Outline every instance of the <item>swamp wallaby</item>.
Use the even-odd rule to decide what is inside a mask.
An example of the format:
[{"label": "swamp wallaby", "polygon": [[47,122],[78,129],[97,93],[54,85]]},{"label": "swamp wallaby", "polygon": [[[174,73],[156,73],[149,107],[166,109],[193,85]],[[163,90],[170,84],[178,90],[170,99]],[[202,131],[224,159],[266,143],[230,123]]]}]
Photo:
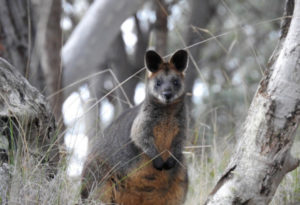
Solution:
[{"label": "swamp wallaby", "polygon": [[113,203],[123,205],[176,205],[183,204],[186,196],[188,182],[187,171],[182,152],[187,133],[187,111],[185,103],[184,80],[184,72],[187,67],[188,61],[188,53],[184,50],[178,50],[171,58],[169,62],[164,62],[162,58],[154,51],[146,51],[145,59],[145,63],[148,73],[146,80],[146,96],[144,102],[140,105],[126,111],[105,130],[103,136],[98,138],[91,149],[84,167],[82,178],[82,198],[96,199],[106,203]]}]

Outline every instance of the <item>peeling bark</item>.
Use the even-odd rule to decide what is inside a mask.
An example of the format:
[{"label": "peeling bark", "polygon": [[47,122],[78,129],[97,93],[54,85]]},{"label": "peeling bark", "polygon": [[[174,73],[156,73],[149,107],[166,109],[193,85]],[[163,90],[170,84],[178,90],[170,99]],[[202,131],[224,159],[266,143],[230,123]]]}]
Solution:
[{"label": "peeling bark", "polygon": [[[19,194],[19,190],[11,185],[14,178],[13,170],[17,173],[22,173],[15,170],[26,169],[26,166],[34,166],[38,167],[42,164],[47,164],[47,174],[52,177],[56,171],[56,167],[59,159],[58,144],[56,137],[56,128],[54,118],[43,96],[35,88],[31,86],[25,78],[20,74],[8,63],[4,59],[0,58],[0,158],[0,195],[2,204],[6,204],[8,190],[11,199]],[[1,186],[7,187],[3,190]],[[31,164],[33,160],[36,164]]]},{"label": "peeling bark", "polygon": [[292,19],[287,16],[282,25],[282,34],[279,43],[270,60],[266,74],[259,87],[256,93],[249,109],[248,115],[243,127],[243,131],[236,149],[226,170],[207,200],[206,204],[210,205],[219,204],[253,204],[257,205],[264,204],[268,204],[272,199],[279,184],[287,173],[295,169],[299,164],[299,160],[290,155],[290,150],[294,140],[295,131],[298,127],[300,118],[300,23],[300,0],[288,0],[285,13],[287,15],[293,15]]}]

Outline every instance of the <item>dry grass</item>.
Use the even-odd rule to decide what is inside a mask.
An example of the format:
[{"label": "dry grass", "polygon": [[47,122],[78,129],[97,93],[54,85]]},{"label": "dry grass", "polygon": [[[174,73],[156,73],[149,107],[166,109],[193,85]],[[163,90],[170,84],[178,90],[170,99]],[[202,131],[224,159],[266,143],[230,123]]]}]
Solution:
[{"label": "dry grass", "polygon": [[[67,175],[67,163],[68,159],[62,159],[57,175],[51,180],[45,178],[48,169],[47,164],[36,165],[40,164],[32,158],[24,157],[15,165],[11,165],[12,182],[9,200],[12,204],[29,204],[52,205],[67,205],[80,204],[80,197],[79,193],[80,187],[80,181],[79,177],[73,178]],[[231,153],[234,147],[234,143],[230,143],[230,137],[222,139],[217,139],[217,124],[214,124],[215,135],[211,141],[211,145],[207,146],[202,146],[190,147],[185,150],[185,154],[188,164],[189,182],[190,180],[187,199],[185,205],[200,205],[204,203],[208,195],[225,169],[227,164],[230,159]],[[273,205],[284,205],[300,201],[299,168],[286,175],[284,179],[278,188],[275,196],[271,203]],[[292,150],[293,155],[300,158],[300,152],[299,148],[300,142],[298,134]],[[197,136],[202,145],[207,145],[203,132],[201,136]],[[99,204],[99,202],[89,202],[88,205]]]},{"label": "dry grass", "polygon": [[[199,205],[204,204],[209,194],[215,185],[217,181],[221,176],[226,166],[230,159],[231,153],[235,145],[229,143],[225,141],[220,140],[218,144],[219,147],[212,146],[211,148],[206,148],[200,155],[196,155],[191,153],[186,155],[188,159],[189,185],[189,189],[187,199],[185,205]],[[282,181],[278,188],[274,197],[270,204],[273,205],[286,205],[295,203],[300,201],[300,185],[299,181],[300,179],[299,166],[297,169],[287,174]],[[300,142],[297,138],[293,146],[292,153],[295,157],[300,158]]]}]

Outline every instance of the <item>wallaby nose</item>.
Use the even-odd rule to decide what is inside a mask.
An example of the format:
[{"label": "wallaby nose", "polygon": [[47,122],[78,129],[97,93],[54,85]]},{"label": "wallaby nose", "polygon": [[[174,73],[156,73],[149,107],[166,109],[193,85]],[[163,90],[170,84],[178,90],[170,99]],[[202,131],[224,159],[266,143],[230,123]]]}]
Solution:
[{"label": "wallaby nose", "polygon": [[162,93],[166,99],[167,100],[171,99],[172,95],[172,91],[170,90],[164,90],[166,91],[162,91],[164,92]]}]

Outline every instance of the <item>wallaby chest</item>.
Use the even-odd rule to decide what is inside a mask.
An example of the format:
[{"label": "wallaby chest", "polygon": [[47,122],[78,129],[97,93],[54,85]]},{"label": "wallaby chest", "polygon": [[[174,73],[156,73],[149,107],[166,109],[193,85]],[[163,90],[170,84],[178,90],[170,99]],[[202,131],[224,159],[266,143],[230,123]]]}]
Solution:
[{"label": "wallaby chest", "polygon": [[170,149],[171,151],[172,144],[175,138],[179,137],[180,131],[180,124],[183,124],[180,120],[181,114],[180,116],[181,108],[177,105],[172,105],[174,106],[155,108],[157,107],[150,107],[142,108],[143,111],[138,115],[134,121],[131,132],[132,138],[135,142],[135,140],[140,137],[147,138],[153,138],[154,145],[164,160],[166,160],[171,154]]},{"label": "wallaby chest", "polygon": [[170,155],[170,150],[174,139],[178,134],[180,129],[179,126],[178,122],[174,115],[175,114],[169,114],[171,115],[165,117],[159,121],[153,126],[152,131],[154,139],[155,144],[163,159],[166,160]]}]

